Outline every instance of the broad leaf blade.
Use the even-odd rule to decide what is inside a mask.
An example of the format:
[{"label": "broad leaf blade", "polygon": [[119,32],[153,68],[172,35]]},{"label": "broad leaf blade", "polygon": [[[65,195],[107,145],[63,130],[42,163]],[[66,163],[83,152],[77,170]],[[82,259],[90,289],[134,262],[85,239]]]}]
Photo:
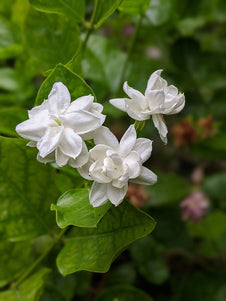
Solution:
[{"label": "broad leaf blade", "polygon": [[36,159],[36,155],[37,151],[30,148],[25,145],[25,141],[17,139],[11,139],[0,137],[0,184],[1,188],[0,195],[0,236],[4,239],[9,239],[12,241],[18,241],[33,238],[51,231],[55,225],[54,217],[49,208],[53,200],[57,199],[59,193],[55,185],[55,177],[56,171],[50,166],[39,163]]},{"label": "broad leaf blade", "polygon": [[15,130],[16,125],[20,123],[26,119],[27,117],[27,111],[24,109],[17,107],[10,107],[8,108],[4,108],[0,109],[0,118],[1,122],[0,127],[0,134],[6,136],[14,137],[18,137],[18,135]]},{"label": "broad leaf blade", "polygon": [[56,211],[56,215],[57,223],[59,227],[63,228],[69,225],[72,225],[80,227],[95,227],[111,206],[110,202],[102,206],[95,208],[89,203],[89,189],[71,189],[63,194],[58,200],[56,205],[54,204],[51,205],[51,209]]},{"label": "broad leaf blade", "polygon": [[49,274],[50,270],[46,268],[41,268],[38,272],[34,274],[22,283],[18,290],[10,290],[2,292],[0,292],[0,300],[3,301],[37,301],[40,299],[43,289],[45,283],[46,277]]},{"label": "broad leaf blade", "polygon": [[61,63],[65,64],[72,57],[79,45],[80,36],[80,32],[79,28],[77,24],[68,20],[65,16],[60,15],[46,14],[38,11],[34,9],[30,8],[27,14],[25,21],[23,33],[24,37],[24,44],[30,55],[30,56],[38,61],[40,70],[44,70],[54,68],[56,64]]},{"label": "broad leaf blade", "polygon": [[72,231],[72,234],[59,254],[57,260],[57,264],[60,271],[63,275],[66,275],[80,270],[84,270],[98,272],[106,272],[109,268],[116,254],[118,254],[123,250],[131,243],[137,239],[146,235],[154,229],[155,223],[153,219],[142,211],[138,210],[127,202],[125,200],[119,207],[111,208],[98,224],[97,228],[90,229],[76,228]]},{"label": "broad leaf blade", "polygon": [[118,8],[122,1],[123,0],[107,0],[109,1],[104,0],[100,0],[98,3],[98,5],[95,18],[96,28],[100,27],[109,16],[114,13],[114,11]]},{"label": "broad leaf blade", "polygon": [[85,11],[85,1],[83,0],[75,0],[77,1],[71,0],[47,0],[49,1],[43,0],[29,0],[32,6],[41,11],[49,13],[55,13],[63,15],[77,22],[82,22],[84,17]]},{"label": "broad leaf blade", "polygon": [[92,90],[81,77],[71,71],[63,65],[62,64],[58,64],[55,68],[50,74],[47,78],[42,84],[39,90],[36,100],[35,104],[37,105],[41,104],[44,100],[45,99],[47,99],[50,92],[54,83],[57,82],[61,82],[66,85],[71,95],[72,99],[72,101],[81,96],[87,95],[91,94],[94,95],[94,92]]},{"label": "broad leaf blade", "polygon": [[140,14],[144,12],[149,6],[150,2],[150,0],[123,0],[122,4],[120,5],[119,10],[120,10],[124,13],[134,15]]}]

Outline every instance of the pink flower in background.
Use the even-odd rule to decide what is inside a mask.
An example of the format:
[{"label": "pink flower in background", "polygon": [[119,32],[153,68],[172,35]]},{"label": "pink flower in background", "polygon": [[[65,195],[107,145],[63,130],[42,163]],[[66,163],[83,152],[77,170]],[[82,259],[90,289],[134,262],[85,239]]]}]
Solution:
[{"label": "pink flower in background", "polygon": [[132,25],[128,24],[126,25],[125,25],[123,29],[123,33],[125,36],[129,36],[133,35],[134,31],[134,27]]},{"label": "pink flower in background", "polygon": [[200,191],[196,191],[196,192],[191,193],[188,197],[181,202],[180,206],[182,209],[182,219],[185,220],[190,220],[194,222],[200,221],[208,212],[210,205],[210,204],[209,200],[205,194]]}]

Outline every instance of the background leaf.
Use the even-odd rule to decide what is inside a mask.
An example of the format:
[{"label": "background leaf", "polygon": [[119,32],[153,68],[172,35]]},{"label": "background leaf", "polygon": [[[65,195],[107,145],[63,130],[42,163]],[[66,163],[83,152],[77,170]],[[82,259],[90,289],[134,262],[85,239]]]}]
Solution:
[{"label": "background leaf", "polygon": [[109,208],[110,208],[111,204],[110,202],[102,206],[94,208],[89,202],[89,189],[82,189],[77,188],[72,190],[66,191],[58,200],[56,204],[52,204],[51,207],[52,210],[56,210],[56,215],[57,223],[59,227],[63,228],[69,225],[73,225],[79,227],[96,227],[101,218],[105,215]]},{"label": "background leaf", "polygon": [[49,166],[39,163],[36,159],[36,155],[37,151],[27,147],[23,140],[6,138],[0,137],[0,183],[1,187],[0,218],[0,234],[2,239],[9,239],[12,241],[19,241],[33,238],[47,232],[51,232],[54,228],[55,224],[54,217],[49,209],[52,202],[57,199],[59,193],[54,183],[55,175],[56,171]]},{"label": "background leaf", "polygon": [[125,201],[119,207],[111,208],[99,223],[95,229],[90,229],[76,228],[73,230],[64,247],[59,254],[57,258],[57,265],[61,273],[65,275],[81,270],[85,270],[99,272],[106,272],[109,268],[111,263],[115,257],[117,255],[133,241],[150,233],[154,228],[155,224],[154,220],[143,212],[138,210],[134,207]]},{"label": "background leaf", "polygon": [[97,28],[101,26],[104,22],[118,7],[122,1],[123,0],[109,0],[107,1],[103,0],[99,0],[97,8],[94,23],[95,21],[96,25]]},{"label": "background leaf", "polygon": [[66,63],[76,51],[79,45],[79,37],[80,33],[79,28],[77,24],[68,20],[65,16],[60,15],[48,14],[43,13],[31,8],[30,8],[27,14],[24,25],[24,41],[26,48],[29,52],[32,57],[39,61],[40,66],[41,70],[49,69],[55,67],[56,64],[61,63]]},{"label": "background leaf", "polygon": [[109,300],[126,301],[135,301],[139,300],[146,301],[153,301],[153,299],[147,294],[143,291],[139,289],[135,288],[131,286],[119,285],[121,286],[117,286],[106,289],[100,296],[95,299],[95,301],[105,301]]},{"label": "background leaf", "polygon": [[4,108],[0,109],[0,117],[1,121],[0,126],[0,134],[6,136],[14,137],[18,137],[18,135],[15,130],[16,125],[27,119],[27,111],[24,109],[17,107],[10,107],[8,108]]},{"label": "background leaf", "polygon": [[75,0],[77,1],[69,0],[47,0],[49,1],[41,0],[29,0],[32,6],[41,11],[49,13],[55,13],[63,15],[77,22],[82,22],[84,17],[85,11],[85,1],[83,0]]},{"label": "background leaf", "polygon": [[134,15],[143,13],[149,6],[150,1],[148,0],[123,0],[123,1],[119,8],[123,13],[130,14]]}]

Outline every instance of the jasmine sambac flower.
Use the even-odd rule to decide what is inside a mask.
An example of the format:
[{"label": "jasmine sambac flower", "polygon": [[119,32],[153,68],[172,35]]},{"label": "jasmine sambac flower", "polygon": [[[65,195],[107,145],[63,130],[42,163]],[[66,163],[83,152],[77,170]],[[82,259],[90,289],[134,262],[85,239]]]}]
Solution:
[{"label": "jasmine sambac flower", "polygon": [[91,204],[95,207],[101,206],[109,200],[116,206],[122,202],[125,196],[128,186],[128,181],[139,184],[149,185],[153,184],[157,181],[157,177],[151,170],[141,165],[151,156],[152,146],[152,141],[145,138],[137,138],[136,131],[132,124],[125,133],[119,143],[117,139],[109,129],[105,127],[101,127],[94,132],[94,141],[96,146],[89,151],[90,158],[86,164],[78,170],[83,177],[94,182],[90,191],[89,199]]},{"label": "jasmine sambac flower", "polygon": [[86,163],[89,157],[87,147],[83,139],[88,139],[92,138],[93,132],[102,125],[105,119],[105,115],[102,114],[103,106],[100,104],[93,102],[94,98],[93,95],[83,96],[71,102],[71,96],[66,86],[61,82],[55,82],[48,96],[48,99],[43,101],[41,105],[35,107],[28,111],[29,119],[17,125],[16,130],[19,135],[26,139],[30,140],[27,146],[36,147],[39,151],[37,157],[38,161],[45,163],[53,161],[56,161],[57,165],[62,166],[68,164],[74,167],[79,167]]},{"label": "jasmine sambac flower", "polygon": [[130,117],[136,120],[140,121],[149,119],[152,115],[153,122],[159,133],[162,140],[166,145],[167,141],[167,135],[168,131],[164,120],[163,115],[169,115],[179,113],[183,108],[185,104],[185,99],[184,94],[178,93],[178,89],[172,85],[168,86],[166,81],[161,76],[162,70],[156,70],[150,77],[148,81],[147,87],[144,95],[140,92],[132,88],[125,82],[123,86],[124,92],[131,98],[121,98],[111,99],[110,103],[120,110],[127,112]]}]

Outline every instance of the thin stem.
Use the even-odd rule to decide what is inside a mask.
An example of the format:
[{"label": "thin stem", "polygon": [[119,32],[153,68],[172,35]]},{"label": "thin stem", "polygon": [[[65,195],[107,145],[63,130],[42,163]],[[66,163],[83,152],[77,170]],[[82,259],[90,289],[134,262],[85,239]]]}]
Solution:
[{"label": "thin stem", "polygon": [[123,81],[128,64],[129,60],[134,49],[135,44],[137,39],[140,27],[142,22],[143,16],[143,14],[140,14],[139,17],[138,21],[135,27],[135,31],[133,36],[132,37],[131,42],[129,46],[126,59],[124,64],[122,70],[120,78],[120,83]]},{"label": "thin stem", "polygon": [[99,4],[99,0],[95,0],[95,5],[91,18],[90,22],[84,23],[85,24],[87,29],[84,40],[82,42],[76,52],[72,58],[66,65],[67,66],[73,66],[73,64],[76,60],[79,54],[85,50],[88,40],[95,26],[94,25],[96,15],[98,6]]},{"label": "thin stem", "polygon": [[20,285],[31,273],[38,265],[49,253],[55,245],[56,244],[57,244],[64,234],[67,229],[68,228],[64,228],[59,234],[46,249],[41,255],[19,278],[12,286],[12,289],[14,289]]}]

